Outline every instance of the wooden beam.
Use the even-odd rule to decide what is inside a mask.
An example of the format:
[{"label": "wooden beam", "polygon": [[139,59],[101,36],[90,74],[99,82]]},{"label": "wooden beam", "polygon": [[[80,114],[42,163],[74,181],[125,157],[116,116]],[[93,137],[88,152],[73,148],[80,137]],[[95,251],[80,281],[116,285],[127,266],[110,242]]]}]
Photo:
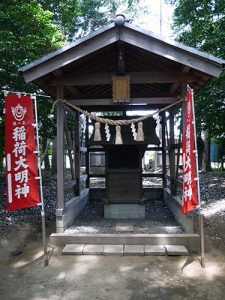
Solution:
[{"label": "wooden beam", "polygon": [[75,46],[74,48],[69,51],[64,51],[58,55],[50,58],[37,67],[31,68],[23,72],[26,83],[27,82],[30,82],[56,70],[80,59],[100,49],[110,45],[114,43],[119,40],[119,35],[117,34],[119,29],[116,27],[97,35],[93,38],[89,38],[84,42]]},{"label": "wooden beam", "polygon": [[[185,101],[183,102],[182,103],[182,128],[184,128],[184,125],[186,117],[186,101]],[[186,98],[187,90],[187,82],[183,81],[185,82],[182,82],[181,91],[181,96],[184,98]]]},{"label": "wooden beam", "polygon": [[176,166],[175,181],[175,195],[177,195],[178,182],[179,180],[178,175],[179,177],[180,156],[182,155],[181,153],[181,149],[182,143],[181,145],[182,129],[182,117],[181,119],[180,128],[179,137],[178,144],[180,144],[180,148],[178,148],[178,150],[176,154]]},{"label": "wooden beam", "polygon": [[169,92],[170,95],[176,94],[175,93],[181,84],[181,82],[175,82],[172,86]]},{"label": "wooden beam", "polygon": [[165,127],[166,123],[165,116],[165,112],[163,112],[161,113],[162,121],[162,169],[164,177],[163,178],[163,188],[166,188],[167,184],[166,185],[166,180],[165,176],[167,172],[166,163],[167,165],[166,155],[167,157],[166,152],[166,138]]},{"label": "wooden beam", "polygon": [[[185,79],[185,75],[183,74],[187,74],[191,69],[191,67],[187,66],[183,66],[181,72],[182,77],[181,75],[180,80],[180,81],[174,83],[171,88],[169,92],[170,95],[173,95],[177,90],[180,85],[181,87],[182,81],[182,80],[189,81],[187,77]],[[191,76],[192,78],[193,81],[193,75]]]},{"label": "wooden beam", "polygon": [[[179,100],[178,99],[177,97],[150,97],[148,98],[131,98],[130,100],[130,104],[135,104],[133,105],[140,104],[162,104],[162,105],[166,104],[170,104],[175,102]],[[72,99],[68,101],[72,103],[72,104],[80,106],[85,106],[104,105],[113,105],[113,102],[111,98],[106,98],[104,99]],[[129,105],[125,106],[128,107],[128,106]]]},{"label": "wooden beam", "polygon": [[118,43],[118,47],[117,52],[118,50],[117,57],[117,71],[118,75],[123,75],[125,72],[125,58],[124,47],[123,43],[119,42],[121,43]]},{"label": "wooden beam", "polygon": [[170,180],[171,195],[175,195],[176,194],[175,187],[174,178],[175,180],[175,150],[172,146],[176,143],[173,142],[175,141],[174,134],[174,111],[171,109],[169,113],[170,113],[169,126],[170,133],[169,134],[169,147],[170,145],[169,154],[170,168],[170,172],[171,182]]},{"label": "wooden beam", "polygon": [[217,77],[221,74],[221,68],[219,65],[206,60],[200,57],[194,53],[189,52],[169,44],[161,41],[158,39],[152,38],[147,35],[143,34],[140,32],[127,28],[127,30],[121,30],[120,35],[121,40],[132,45],[136,45],[140,48],[145,50],[156,54],[168,59],[184,65],[200,71],[207,74]]},{"label": "wooden beam", "polygon": [[90,172],[90,164],[89,157],[90,159],[89,150],[90,148],[88,147],[89,141],[89,118],[86,118],[86,122],[85,137],[85,144],[87,148],[87,152],[85,156],[86,168],[87,179],[86,182],[86,187],[89,188],[90,186],[89,174]]},{"label": "wooden beam", "polygon": [[54,76],[57,78],[61,78],[63,75],[63,71],[60,69],[53,71]]},{"label": "wooden beam", "polygon": [[[64,209],[65,205],[64,184],[65,179],[64,168],[64,109],[63,104],[59,102],[58,104],[57,102],[57,197],[58,209]],[[63,99],[63,87],[61,86],[57,86],[57,99]]]},{"label": "wooden beam", "polygon": [[[126,72],[126,76],[130,76],[130,84],[139,84],[144,83],[142,84],[162,83],[179,82],[183,79],[191,81],[194,77],[191,75],[185,74],[181,72],[173,71],[175,72],[164,72],[153,71],[149,72]],[[60,84],[69,85],[101,85],[112,84],[112,76],[119,75],[115,73],[103,73],[85,74],[73,73],[75,74],[65,75],[60,78],[54,79],[51,82],[52,85]]]},{"label": "wooden beam", "polygon": [[73,144],[72,143],[69,132],[68,127],[66,113],[64,116],[64,123],[65,131],[66,141],[68,146],[67,150],[68,150],[68,154],[70,163],[70,167],[72,180],[75,179],[74,165],[73,161],[73,157],[72,153],[73,149],[69,149],[71,148],[69,146]]},{"label": "wooden beam", "polygon": [[[110,112],[118,111],[116,112],[122,112],[123,107],[125,106],[127,112],[128,111],[143,111],[154,110],[159,109],[164,107],[166,105],[158,104],[143,104],[145,105],[106,105],[84,106],[80,106],[80,108],[86,111],[91,112],[106,112],[104,111]],[[92,122],[88,122],[91,124],[92,124]]]},{"label": "wooden beam", "polygon": [[75,124],[75,132],[74,136],[75,146],[74,152],[75,150],[75,160],[74,158],[75,166],[75,178],[77,182],[76,187],[76,196],[79,196],[80,194],[80,146],[79,125],[79,113],[76,113]]},{"label": "wooden beam", "polygon": [[184,74],[188,73],[191,69],[191,67],[187,66],[183,66],[182,71],[183,75]]},{"label": "wooden beam", "polygon": [[[55,80],[61,80],[64,74],[63,70],[62,69],[58,69],[58,70],[53,71],[54,76],[58,79]],[[78,96],[79,92],[75,87],[69,86],[65,86],[65,90],[67,90],[71,93],[76,96],[77,94]],[[58,83],[57,85],[63,85],[62,83]]]},{"label": "wooden beam", "polygon": [[79,93],[78,89],[73,86],[66,86],[65,84],[65,89],[70,92],[73,96],[75,96],[79,95]]}]

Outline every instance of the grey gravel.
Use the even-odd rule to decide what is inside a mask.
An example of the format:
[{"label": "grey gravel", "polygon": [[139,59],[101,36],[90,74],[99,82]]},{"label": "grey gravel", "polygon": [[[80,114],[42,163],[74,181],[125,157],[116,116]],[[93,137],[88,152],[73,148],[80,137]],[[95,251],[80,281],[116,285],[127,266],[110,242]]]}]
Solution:
[{"label": "grey gravel", "polygon": [[[225,173],[200,173],[200,180],[201,196],[203,203],[203,209],[205,216],[205,223],[213,233],[216,229],[215,239],[223,241],[223,237],[220,233],[224,227],[225,213]],[[19,224],[21,226],[27,222],[40,229],[41,228],[40,207],[35,207],[23,209],[11,212],[6,212],[6,189],[5,176],[1,175],[0,178],[0,237],[5,236],[9,230]],[[146,219],[142,221],[132,221],[135,232],[142,233],[147,233],[151,224],[151,232],[155,232],[159,233],[166,230],[171,233],[176,232],[181,230],[174,221],[173,217],[168,211],[160,199],[146,205]],[[103,219],[103,205],[99,202],[89,204],[76,221],[77,232],[99,232],[99,230],[110,232],[114,232],[114,224],[112,220],[107,221]],[[56,176],[50,175],[46,175],[43,182],[43,186],[47,226],[55,223],[55,214],[57,201],[56,184]],[[156,178],[144,178],[144,186],[158,186],[161,181]],[[104,187],[104,180],[97,178],[93,180],[92,187]],[[66,196],[67,200],[73,195],[69,192]],[[120,224],[127,221],[123,220],[117,220]],[[164,225],[159,227],[159,220]]]},{"label": "grey gravel", "polygon": [[[174,218],[172,214],[161,199],[148,201],[145,205],[145,219],[104,219],[104,207],[101,201],[92,201],[88,204],[75,221],[68,229],[67,227],[66,233],[124,233],[123,227],[133,227],[133,231],[129,230],[125,233],[131,234],[136,233],[144,233],[148,234],[153,233],[183,233],[182,227],[178,225]],[[118,229],[121,228],[121,231]]]},{"label": "grey gravel", "polygon": [[[0,237],[5,236],[10,229],[16,226],[21,225],[25,223],[28,223],[37,228],[41,228],[41,208],[37,206],[8,212],[6,209],[6,181],[4,176],[1,176],[0,179],[1,184],[0,185]],[[46,218],[46,224],[47,226],[55,222],[56,200],[57,193],[56,188],[56,176],[46,176],[43,181],[43,190],[45,206]]]}]

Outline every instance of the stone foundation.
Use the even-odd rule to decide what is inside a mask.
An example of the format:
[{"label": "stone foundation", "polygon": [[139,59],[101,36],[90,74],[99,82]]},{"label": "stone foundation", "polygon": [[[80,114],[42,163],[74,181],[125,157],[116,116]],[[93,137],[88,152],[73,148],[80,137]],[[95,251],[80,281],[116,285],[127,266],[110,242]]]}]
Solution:
[{"label": "stone foundation", "polygon": [[135,204],[111,204],[107,205],[104,205],[104,218],[109,219],[144,219],[145,217],[145,205]]}]

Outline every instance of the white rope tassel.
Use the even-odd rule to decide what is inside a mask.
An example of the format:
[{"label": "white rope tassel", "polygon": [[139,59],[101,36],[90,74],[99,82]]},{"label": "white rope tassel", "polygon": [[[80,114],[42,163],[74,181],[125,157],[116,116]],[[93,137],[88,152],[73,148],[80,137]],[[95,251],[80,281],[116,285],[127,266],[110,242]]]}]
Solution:
[{"label": "white rope tassel", "polygon": [[94,141],[101,141],[100,125],[100,124],[101,123],[97,122],[95,124],[95,128]]},{"label": "white rope tassel", "polygon": [[121,127],[120,126],[116,126],[116,131],[115,144],[119,145],[117,144],[123,144],[121,133]]},{"label": "white rope tassel", "polygon": [[110,141],[111,136],[110,132],[109,127],[106,123],[105,126],[106,140],[107,142]]},{"label": "white rope tassel", "polygon": [[136,142],[137,136],[136,128],[133,122],[131,125],[131,128],[134,140],[135,140]]},{"label": "white rope tassel", "polygon": [[159,115],[160,114],[158,114],[154,116],[154,118],[156,122],[157,126],[156,127],[156,133],[158,136],[161,128],[161,122],[160,124],[161,120],[161,119]]},{"label": "white rope tassel", "polygon": [[136,141],[144,141],[143,125],[143,122],[139,122],[138,124],[138,128]]}]

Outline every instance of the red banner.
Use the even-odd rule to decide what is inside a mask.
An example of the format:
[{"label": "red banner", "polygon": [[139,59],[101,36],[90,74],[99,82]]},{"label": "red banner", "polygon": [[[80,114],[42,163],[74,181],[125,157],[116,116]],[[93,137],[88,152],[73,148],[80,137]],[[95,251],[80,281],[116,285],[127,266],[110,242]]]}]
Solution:
[{"label": "red banner", "polygon": [[35,140],[34,129],[34,119],[32,101],[31,96],[18,96],[15,94],[8,94],[6,98],[5,113],[5,142],[6,148],[5,152],[6,162],[7,199],[7,210],[11,211],[17,209],[35,206],[39,203],[39,196],[38,177]]},{"label": "red banner", "polygon": [[195,139],[193,111],[193,96],[192,91],[189,87],[187,91],[186,113],[186,117],[184,126],[183,137],[183,144],[182,148],[183,158],[183,185],[182,208],[182,215],[196,208],[198,204],[197,190],[196,179],[196,172],[195,149]]}]

